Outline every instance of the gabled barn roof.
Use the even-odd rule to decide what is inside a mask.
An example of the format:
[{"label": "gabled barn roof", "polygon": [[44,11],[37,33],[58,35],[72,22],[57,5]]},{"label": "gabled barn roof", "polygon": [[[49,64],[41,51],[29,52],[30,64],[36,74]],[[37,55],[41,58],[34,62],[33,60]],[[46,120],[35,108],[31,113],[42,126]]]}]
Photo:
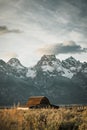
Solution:
[{"label": "gabled barn roof", "polygon": [[42,104],[47,105],[51,104],[50,103],[47,97],[43,96],[32,96],[34,97],[30,97],[26,105],[28,107],[34,106]]}]

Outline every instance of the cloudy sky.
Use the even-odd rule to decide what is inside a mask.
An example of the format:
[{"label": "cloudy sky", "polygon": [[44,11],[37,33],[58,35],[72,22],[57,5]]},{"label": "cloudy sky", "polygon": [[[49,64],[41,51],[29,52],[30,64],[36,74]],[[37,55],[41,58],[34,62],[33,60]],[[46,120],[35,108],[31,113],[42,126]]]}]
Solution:
[{"label": "cloudy sky", "polygon": [[58,58],[63,59],[68,58],[66,57],[72,56],[82,61],[87,61],[87,0],[0,0],[0,59],[6,60],[7,62],[10,58],[15,57],[19,59],[23,65],[28,66],[34,65],[43,54],[55,54]]}]

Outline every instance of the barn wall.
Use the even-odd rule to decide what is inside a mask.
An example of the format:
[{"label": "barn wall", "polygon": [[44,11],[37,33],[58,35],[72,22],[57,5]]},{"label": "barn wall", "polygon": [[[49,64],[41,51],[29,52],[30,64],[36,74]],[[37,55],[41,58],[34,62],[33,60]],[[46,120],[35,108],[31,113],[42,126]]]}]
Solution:
[{"label": "barn wall", "polygon": [[45,97],[33,97],[35,98],[31,97],[27,103],[26,105],[27,107],[34,106],[42,104],[46,105],[50,105],[50,104],[49,100]]}]

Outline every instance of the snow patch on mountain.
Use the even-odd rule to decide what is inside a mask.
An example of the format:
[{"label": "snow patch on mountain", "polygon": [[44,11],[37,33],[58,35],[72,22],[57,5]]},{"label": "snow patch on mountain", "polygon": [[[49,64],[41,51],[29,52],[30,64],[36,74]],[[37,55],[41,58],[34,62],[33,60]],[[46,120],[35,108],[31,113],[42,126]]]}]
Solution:
[{"label": "snow patch on mountain", "polygon": [[63,67],[63,72],[65,72],[61,75],[63,76],[71,79],[73,77],[73,73],[67,69],[64,69]]},{"label": "snow patch on mountain", "polygon": [[86,73],[87,73],[87,63],[85,61],[82,65],[81,70],[81,72]]},{"label": "snow patch on mountain", "polygon": [[83,72],[86,73],[87,73],[87,68],[85,68]]},{"label": "snow patch on mountain", "polygon": [[54,68],[52,66],[46,65],[44,65],[41,67],[43,71],[47,71],[52,72],[54,71]]},{"label": "snow patch on mountain", "polygon": [[36,71],[30,68],[29,67],[27,74],[26,72],[26,77],[31,77],[32,78],[36,77]]}]

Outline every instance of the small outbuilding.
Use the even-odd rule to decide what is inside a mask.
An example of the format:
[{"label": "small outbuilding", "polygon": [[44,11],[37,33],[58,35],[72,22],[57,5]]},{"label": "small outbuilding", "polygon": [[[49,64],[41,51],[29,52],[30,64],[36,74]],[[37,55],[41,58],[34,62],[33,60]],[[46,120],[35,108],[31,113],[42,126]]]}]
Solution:
[{"label": "small outbuilding", "polygon": [[55,108],[60,108],[58,106],[52,105],[51,106],[50,102],[47,97],[43,96],[32,96],[34,97],[30,97],[26,105],[26,107],[33,108],[46,108],[50,107]]},{"label": "small outbuilding", "polygon": [[50,106],[50,103],[47,97],[41,96],[32,96],[34,97],[30,97],[26,105],[26,106],[30,108],[34,108],[35,107],[36,108],[41,107]]}]

